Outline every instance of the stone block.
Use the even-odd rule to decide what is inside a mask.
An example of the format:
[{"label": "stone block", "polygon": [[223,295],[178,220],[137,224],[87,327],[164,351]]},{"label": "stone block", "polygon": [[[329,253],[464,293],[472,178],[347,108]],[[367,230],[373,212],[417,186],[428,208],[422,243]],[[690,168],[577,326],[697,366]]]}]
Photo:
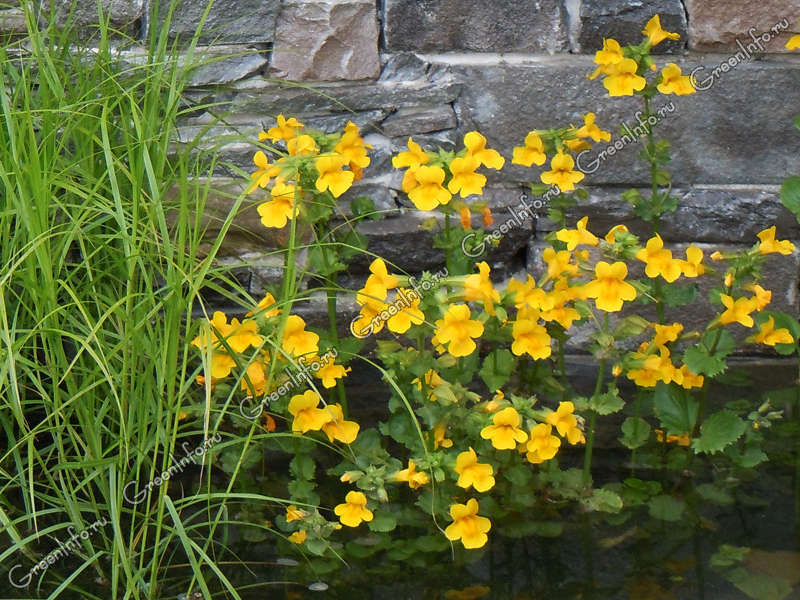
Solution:
[{"label": "stone block", "polygon": [[765,0],[755,3],[744,0],[686,0],[689,23],[689,33],[690,47],[696,50],[739,51],[737,40],[746,46],[759,37],[763,48],[762,52],[786,52],[785,45],[791,36],[800,33],[798,22],[798,4],[793,0]]},{"label": "stone block", "polygon": [[[686,73],[696,71],[699,92],[689,96],[657,96],[653,108],[660,112],[655,136],[672,141],[673,160],[668,166],[676,186],[700,184],[778,184],[799,170],[800,138],[792,123],[800,103],[800,62],[780,59],[740,62],[735,69],[721,70],[715,57],[690,57],[674,59]],[[453,78],[465,82],[457,102],[460,128],[464,131],[476,129],[484,133],[492,146],[509,158],[514,146],[521,145],[528,130],[581,124],[583,113],[597,112],[597,124],[614,134],[613,142],[624,141],[618,129],[624,125],[633,131],[641,118],[642,103],[639,97],[609,98],[601,82],[586,79],[594,66],[591,57],[523,57],[511,60],[461,62],[450,67]],[[646,164],[636,160],[641,138],[634,133],[620,151],[608,153],[598,167],[584,166],[584,170],[594,169],[585,179],[587,185],[648,185],[649,173]],[[508,164],[499,178],[507,182],[537,181],[543,168],[526,168]],[[590,164],[609,143],[599,143],[583,160],[584,165]]]},{"label": "stone block", "polygon": [[613,38],[623,45],[639,45],[643,38],[642,30],[649,19],[658,13],[663,29],[681,34],[680,40],[665,40],[653,49],[653,53],[674,53],[685,49],[687,41],[687,25],[685,11],[681,0],[657,0],[653,2],[643,2],[639,0],[582,0],[580,10],[580,32],[578,38],[581,53],[592,53],[602,48],[604,38]]},{"label": "stone block", "polygon": [[568,50],[567,15],[563,0],[539,0],[535,2],[521,2],[513,0],[495,0],[491,2],[454,0],[385,0],[385,46],[388,51],[448,52],[452,51],[550,53]]},{"label": "stone block", "polygon": [[[98,3],[94,1],[76,2],[72,0],[41,0],[39,17],[40,21],[47,22],[52,16],[58,25],[64,25],[68,24],[78,28],[76,32],[79,37],[97,37],[95,27],[100,21],[98,10]],[[138,23],[144,12],[144,0],[101,0],[100,5],[104,18],[108,17],[110,27],[120,30],[129,35],[137,35],[139,27]]]},{"label": "stone block", "polygon": [[381,129],[384,135],[391,137],[407,136],[438,131],[456,127],[456,117],[452,106],[446,105],[428,107],[424,106],[401,108],[391,115],[381,123]]},{"label": "stone block", "polygon": [[[204,23],[199,40],[201,44],[221,44],[266,43],[273,41],[277,17],[281,4],[280,0],[215,0]],[[186,44],[191,40],[199,26],[208,3],[202,0],[179,0],[171,17],[169,32],[172,37],[179,37],[182,43]],[[160,27],[167,18],[169,2],[162,0],[158,20],[151,26]]]},{"label": "stone block", "polygon": [[294,81],[324,81],[376,79],[381,71],[378,53],[378,41],[379,35],[375,3],[367,0],[290,0],[283,3],[277,25],[270,68],[270,75]]}]

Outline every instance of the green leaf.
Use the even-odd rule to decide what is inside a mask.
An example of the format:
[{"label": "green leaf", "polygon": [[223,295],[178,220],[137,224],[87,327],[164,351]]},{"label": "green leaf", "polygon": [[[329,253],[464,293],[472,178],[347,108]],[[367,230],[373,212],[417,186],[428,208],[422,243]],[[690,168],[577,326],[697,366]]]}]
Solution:
[{"label": "green leaf", "polygon": [[318,556],[322,556],[325,552],[328,547],[328,542],[323,539],[307,539],[307,540],[303,545],[304,549],[313,554]]},{"label": "green leaf", "polygon": [[621,195],[624,200],[633,206],[638,206],[642,202],[643,198],[641,194],[638,189],[629,189]]},{"label": "green leaf", "polygon": [[617,513],[621,511],[623,507],[623,502],[621,497],[616,493],[610,490],[604,489],[594,489],[591,496],[582,500],[582,504],[590,510],[594,511],[612,513]]},{"label": "green leaf", "polygon": [[620,396],[618,390],[615,385],[610,384],[608,391],[596,397],[592,397],[589,403],[589,408],[594,411],[603,416],[615,413],[621,410],[625,404],[624,400]]},{"label": "green leaf", "polygon": [[710,560],[711,567],[720,568],[731,566],[742,561],[750,551],[750,547],[738,547],[726,544],[722,544],[717,552],[713,554]]},{"label": "green leaf", "polygon": [[368,217],[373,220],[380,220],[382,216],[377,210],[373,201],[370,197],[364,196],[360,196],[352,199],[350,202],[350,207],[352,212],[355,217],[360,218]]},{"label": "green leaf", "polygon": [[397,520],[393,515],[387,512],[382,512],[375,514],[373,520],[368,523],[368,528],[374,532],[389,532],[395,529],[397,525]]},{"label": "green leaf", "polygon": [[354,230],[350,230],[341,241],[342,245],[337,247],[339,256],[345,260],[364,253],[368,245],[368,238]]},{"label": "green leaf", "polygon": [[727,490],[710,483],[704,483],[699,485],[695,488],[698,494],[704,499],[710,502],[721,505],[728,505],[733,503],[734,499]]},{"label": "green leaf", "polygon": [[512,354],[508,349],[496,349],[485,358],[479,373],[482,379],[491,392],[494,392],[501,388],[510,378],[516,364],[516,360]]},{"label": "green leaf", "polygon": [[791,594],[793,590],[792,585],[785,579],[764,574],[752,572],[742,567],[738,567],[727,573],[725,577],[736,587],[754,600],[782,600]]},{"label": "green leaf", "polygon": [[651,429],[649,424],[643,419],[639,417],[628,417],[623,423],[621,428],[623,435],[620,439],[620,442],[629,449],[635,449],[645,444],[649,438]]},{"label": "green leaf", "polygon": [[523,465],[517,465],[504,471],[504,477],[515,486],[522,487],[529,485],[532,479],[532,474],[530,469]]},{"label": "green leaf", "polygon": [[799,130],[800,130],[800,115],[799,115],[795,117],[794,122],[795,127]]},{"label": "green leaf", "polygon": [[316,463],[310,455],[306,454],[297,454],[290,462],[290,472],[294,477],[305,480],[311,480],[314,476],[316,467]]},{"label": "green leaf", "polygon": [[697,293],[697,285],[693,283],[683,285],[677,284],[672,284],[662,287],[662,296],[665,304],[669,307],[676,307],[685,306],[692,303],[696,299]]},{"label": "green leaf", "polygon": [[735,442],[744,432],[746,428],[746,422],[730,410],[722,410],[712,415],[701,425],[699,438],[693,440],[692,445],[696,452],[700,452],[712,454],[721,451],[727,446]]},{"label": "green leaf", "polygon": [[680,435],[693,431],[698,417],[698,401],[686,391],[677,387],[659,382],[654,393],[654,410],[662,425],[668,434]]},{"label": "green leaf", "polygon": [[335,259],[335,253],[330,252],[326,255],[322,247],[318,245],[314,245],[309,249],[308,260],[310,271],[322,277],[328,277],[338,272],[346,270],[347,266],[343,263]]},{"label": "green leaf", "polygon": [[649,514],[654,518],[666,521],[677,521],[681,519],[685,510],[686,506],[683,501],[668,495],[662,494],[651,499],[649,503]]},{"label": "green leaf", "polygon": [[791,212],[795,215],[796,219],[800,222],[800,177],[794,176],[787,179],[782,186],[780,195],[782,204]]},{"label": "green leaf", "polygon": [[617,340],[621,340],[640,335],[649,329],[650,323],[645,319],[638,315],[630,315],[619,321],[613,331],[613,337]]}]

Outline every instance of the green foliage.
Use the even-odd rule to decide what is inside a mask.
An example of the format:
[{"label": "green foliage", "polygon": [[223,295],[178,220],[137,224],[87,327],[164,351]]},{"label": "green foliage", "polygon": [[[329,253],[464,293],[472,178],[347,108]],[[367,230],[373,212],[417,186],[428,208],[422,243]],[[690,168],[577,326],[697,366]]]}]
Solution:
[{"label": "green foliage", "polygon": [[745,431],[746,423],[736,414],[728,410],[722,410],[712,415],[704,421],[700,428],[700,437],[695,439],[692,444],[695,451],[712,454],[720,451],[740,438]]}]

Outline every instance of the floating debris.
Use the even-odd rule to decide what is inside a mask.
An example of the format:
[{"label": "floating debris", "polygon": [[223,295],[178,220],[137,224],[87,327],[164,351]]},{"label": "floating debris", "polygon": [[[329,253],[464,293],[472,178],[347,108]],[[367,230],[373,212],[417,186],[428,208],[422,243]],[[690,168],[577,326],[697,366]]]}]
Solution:
[{"label": "floating debris", "polygon": [[311,591],[325,591],[329,589],[329,587],[326,583],[322,582],[316,582],[309,585],[308,588]]}]

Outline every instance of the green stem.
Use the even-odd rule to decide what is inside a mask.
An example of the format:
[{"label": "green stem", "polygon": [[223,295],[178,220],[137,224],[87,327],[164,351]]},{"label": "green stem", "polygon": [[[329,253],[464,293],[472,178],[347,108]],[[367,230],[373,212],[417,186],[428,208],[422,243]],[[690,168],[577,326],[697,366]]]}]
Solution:
[{"label": "green stem", "polygon": [[[583,476],[583,484],[588,487],[591,482],[591,467],[597,415],[596,411],[590,411],[589,422],[586,434],[586,443],[584,459]],[[592,397],[594,400],[599,396],[601,391],[606,367],[606,358],[600,360],[600,363],[594,393]]]}]

